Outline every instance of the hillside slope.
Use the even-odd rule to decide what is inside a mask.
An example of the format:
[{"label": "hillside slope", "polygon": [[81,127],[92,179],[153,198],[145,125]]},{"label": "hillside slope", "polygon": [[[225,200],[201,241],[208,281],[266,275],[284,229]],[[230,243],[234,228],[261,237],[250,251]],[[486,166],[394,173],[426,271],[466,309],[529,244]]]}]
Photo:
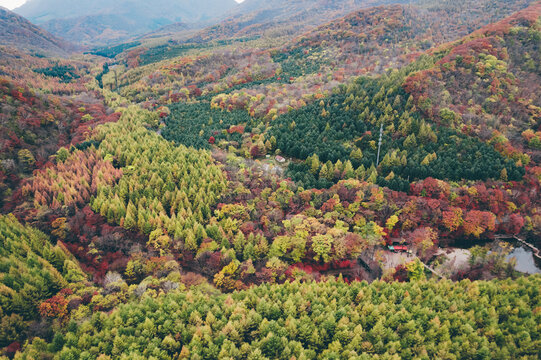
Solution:
[{"label": "hillside slope", "polygon": [[350,12],[359,8],[392,3],[408,3],[412,0],[391,1],[387,0],[354,0],[350,1],[342,0],[333,1],[323,0],[312,1],[304,0],[295,0],[291,1],[281,0],[262,1],[258,0],[246,0],[239,6],[233,9],[223,21],[202,31],[188,40],[195,42],[202,42],[216,39],[260,35],[265,33],[280,34],[297,34],[310,28],[345,15]]},{"label": "hillside slope", "polygon": [[15,11],[20,14],[39,24],[54,34],[61,34],[71,41],[89,44],[105,43],[124,39],[134,35],[152,31],[175,22],[195,23],[208,20],[222,14],[236,5],[235,0],[207,0],[203,1],[187,0],[177,0],[173,1],[161,0],[149,2],[126,0],[112,2],[103,0],[89,2],[61,0],[30,0]]},{"label": "hillside slope", "polygon": [[[514,244],[515,236],[541,248],[541,169],[534,148],[541,147],[541,3],[524,0],[422,0],[360,8],[332,21],[331,17],[347,8],[386,1],[248,0],[241,8],[262,18],[238,31],[210,34],[219,40],[189,44],[153,39],[106,46],[90,54],[60,60],[30,55],[8,47],[0,48],[0,359],[409,359],[538,359],[541,346],[541,267],[532,254]],[[197,31],[179,22],[164,31]],[[120,35],[109,28],[96,31],[95,37]],[[515,250],[531,257],[517,257]]]},{"label": "hillside slope", "polygon": [[413,97],[416,105],[422,112],[442,125],[452,127],[477,136],[495,146],[500,152],[527,165],[533,158],[537,163],[541,158],[541,27],[541,1],[500,22],[489,25],[458,41],[439,48],[434,52],[446,55],[430,68],[412,75],[405,81],[405,88]]},{"label": "hillside slope", "polygon": [[64,56],[74,49],[73,45],[52,35],[46,31],[34,25],[24,18],[0,6],[0,45],[12,46],[21,50],[28,50],[39,53],[49,55],[60,55]]},{"label": "hillside slope", "polygon": [[[55,349],[59,358],[78,358],[90,353],[95,357],[99,350],[103,359],[127,352],[131,358],[212,358],[305,359],[398,359],[418,358],[461,359],[468,358],[535,359],[539,345],[535,323],[539,320],[539,294],[540,276],[515,281],[469,282],[452,283],[448,281],[435,282],[395,283],[375,282],[371,284],[330,281],[319,283],[293,283],[257,287],[230,295],[216,295],[204,289],[173,293],[132,302],[105,316],[94,315],[82,323],[73,326]],[[41,354],[37,341],[36,345],[27,349],[29,357]],[[117,324],[126,324],[120,331]],[[518,309],[510,314],[509,308]]]},{"label": "hillside slope", "polygon": [[[462,6],[462,2],[454,3],[449,1],[437,2],[426,0],[341,0],[334,1],[324,0],[311,1],[307,0],[272,0],[268,1],[258,0],[246,0],[240,5],[234,8],[222,22],[206,29],[190,39],[190,41],[204,41],[223,38],[262,35],[289,35],[298,34],[311,28],[341,17],[360,9],[392,4],[413,5],[438,11],[449,11],[448,16],[454,14],[455,22],[460,18],[456,16],[456,12],[467,15],[469,19],[475,17],[482,19],[480,25],[485,25],[527,6],[532,1],[526,0],[514,0],[506,2],[499,1],[495,3],[485,0],[479,1],[474,5]],[[473,24],[470,24],[470,32],[474,30]],[[468,9],[468,15],[464,9]]]},{"label": "hillside slope", "polygon": [[[28,325],[39,318],[39,314],[58,312],[63,313],[67,311],[67,303],[63,301],[53,305],[55,309],[45,306],[40,306],[41,301],[48,299],[62,290],[73,286],[77,283],[84,284],[85,276],[77,264],[75,260],[62,244],[52,245],[49,238],[41,232],[33,228],[23,225],[12,215],[4,216],[0,214],[0,277],[2,285],[0,287],[0,317],[2,328],[0,335],[0,348],[14,342],[23,340],[25,334],[33,332]],[[55,297],[52,304],[59,298]]]}]

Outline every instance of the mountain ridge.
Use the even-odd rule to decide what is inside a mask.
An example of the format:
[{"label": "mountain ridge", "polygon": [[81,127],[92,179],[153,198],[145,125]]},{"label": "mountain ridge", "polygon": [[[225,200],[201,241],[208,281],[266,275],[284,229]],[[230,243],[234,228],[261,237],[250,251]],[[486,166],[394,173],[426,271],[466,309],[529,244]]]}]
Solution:
[{"label": "mountain ridge", "polygon": [[292,34],[299,34],[311,28],[346,15],[352,11],[373,6],[384,5],[393,3],[404,4],[410,3],[415,0],[339,0],[335,1],[325,0],[310,1],[306,0],[272,0],[268,1],[256,0],[246,0],[225,14],[221,22],[206,28],[187,41],[200,42],[231,37],[237,37],[261,35],[268,31],[280,31]]},{"label": "mountain ridge", "polygon": [[74,45],[69,43],[63,39],[56,37],[45,30],[33,24],[25,18],[13,12],[6,8],[0,6],[0,44],[13,47],[22,50],[29,50],[47,55],[55,55],[66,56],[71,52],[77,49]]},{"label": "mountain ridge", "polygon": [[112,2],[101,0],[90,2],[78,1],[76,5],[67,0],[31,0],[15,10],[15,11],[55,35],[63,35],[69,40],[77,43],[90,44],[110,43],[121,41],[133,36],[153,31],[176,22],[197,23],[207,21],[224,13],[238,4],[233,0],[205,0],[205,4],[195,0],[176,0],[172,3],[166,0],[160,0],[149,3],[132,0],[124,0]]}]

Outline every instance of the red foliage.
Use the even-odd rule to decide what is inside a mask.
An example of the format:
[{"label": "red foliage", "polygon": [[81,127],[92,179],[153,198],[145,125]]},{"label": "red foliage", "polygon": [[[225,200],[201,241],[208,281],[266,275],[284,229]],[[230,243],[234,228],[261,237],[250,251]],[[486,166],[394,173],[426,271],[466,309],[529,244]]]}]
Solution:
[{"label": "red foliage", "polygon": [[523,227],[524,227],[525,221],[523,217],[519,214],[512,214],[511,213],[509,222],[506,224],[505,231],[506,233],[515,235],[519,234]]},{"label": "red foliage", "polygon": [[202,95],[202,91],[198,87],[194,85],[190,85],[189,87],[188,85],[188,89],[190,93],[190,96],[195,97],[200,97]]},{"label": "red foliage", "polygon": [[68,288],[66,288],[62,289],[59,293],[59,295],[66,296],[72,295],[73,294],[73,290],[72,290]]},{"label": "red foliage", "polygon": [[[59,147],[68,147],[87,140],[96,126],[104,123],[118,120],[120,114],[108,114],[108,110],[101,103],[94,103],[92,99],[89,104],[48,93],[35,94],[29,88],[30,84],[20,85],[16,81],[0,78],[0,97],[7,106],[5,110],[0,113],[0,132],[1,154],[3,159],[12,159],[16,160],[20,149],[28,149],[35,159],[33,163],[6,168],[5,171],[7,178],[3,184],[14,191],[19,184],[19,174],[28,175],[32,170],[41,168],[47,161],[47,159],[57,151]],[[12,208],[17,205],[11,199],[8,206]],[[85,93],[85,98],[93,95]],[[69,88],[75,85],[64,85]],[[19,137],[15,134],[26,134]]]},{"label": "red foliage", "polygon": [[232,126],[226,131],[230,134],[235,133],[243,134],[245,130],[245,126],[243,125],[234,125],[236,126]]},{"label": "red foliage", "polygon": [[67,308],[68,302],[64,297],[60,295],[56,295],[47,300],[43,301],[39,306],[39,312],[42,317],[53,318],[64,318],[67,314]]},{"label": "red foliage", "polygon": [[536,22],[541,15],[541,2],[535,2],[527,8],[517,12],[511,16],[501,21],[496,23],[490,24],[472,33],[472,37],[484,35],[496,35],[501,36],[509,32],[510,29],[514,26],[520,25],[521,26],[530,26]]},{"label": "red foliage", "polygon": [[139,66],[141,60],[140,55],[147,50],[143,48],[140,48],[129,51],[126,57],[126,60],[129,68],[131,69]]},{"label": "red foliage", "polygon": [[256,145],[255,145],[251,147],[250,152],[251,157],[255,159],[261,157],[263,155],[258,146]]},{"label": "red foliage", "polygon": [[495,222],[496,218],[494,214],[484,211],[473,210],[468,212],[464,219],[463,229],[466,235],[472,235],[478,237],[485,232],[495,230]]},{"label": "red foliage", "polygon": [[333,211],[335,206],[339,203],[337,199],[333,198],[332,198],[327,201],[321,206],[321,210],[325,212],[329,212]]},{"label": "red foliage", "polygon": [[349,260],[343,260],[339,261],[334,261],[327,263],[322,264],[320,263],[298,263],[291,266],[290,268],[296,268],[304,271],[308,273],[317,272],[325,272],[331,270],[348,269],[352,267],[352,262]]},{"label": "red foliage", "polygon": [[429,197],[443,199],[447,199],[450,194],[450,186],[446,183],[440,180],[429,177],[420,182],[410,184],[410,193],[417,196],[421,196],[422,194]]},{"label": "red foliage", "polygon": [[395,271],[393,275],[394,280],[400,282],[407,282],[409,278],[408,275],[408,271],[405,265],[401,264],[395,268]]},{"label": "red foliage", "polygon": [[5,350],[8,355],[14,355],[16,352],[21,350],[21,344],[18,342],[13,342],[7,346]]},{"label": "red foliage", "polygon": [[[147,240],[143,235],[128,231],[120,227],[114,227],[107,224],[107,220],[100,215],[93,212],[87,205],[85,208],[76,211],[75,215],[69,218],[69,231],[63,244],[78,260],[82,269],[88,273],[92,274],[96,282],[100,282],[108,271],[114,271],[123,272],[129,258],[131,249],[138,244],[143,248]],[[91,252],[91,243],[94,250],[99,250]]]},{"label": "red foliage", "polygon": [[442,223],[446,229],[450,231],[451,232],[455,231],[461,226],[462,222],[462,216],[463,212],[462,209],[458,208],[451,208],[447,211],[443,211],[442,214]]},{"label": "red foliage", "polygon": [[256,231],[257,225],[256,223],[250,221],[242,224],[239,229],[246,235],[253,233]]},{"label": "red foliage", "polygon": [[57,209],[63,206],[71,208],[82,207],[90,200],[91,194],[95,193],[97,187],[103,184],[111,184],[121,177],[122,173],[120,169],[115,169],[111,163],[103,160],[95,151],[88,149],[84,151],[77,151],[69,156],[66,160],[46,169],[36,171],[33,178],[25,183],[22,188],[23,195],[29,196],[33,196],[34,203],[38,205],[45,205],[52,209]]}]

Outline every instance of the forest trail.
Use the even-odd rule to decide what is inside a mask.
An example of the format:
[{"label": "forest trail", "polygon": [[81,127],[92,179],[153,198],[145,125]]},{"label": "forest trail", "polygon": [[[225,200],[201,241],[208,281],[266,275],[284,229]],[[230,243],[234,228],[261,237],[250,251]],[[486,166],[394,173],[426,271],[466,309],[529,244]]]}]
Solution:
[{"label": "forest trail", "polygon": [[424,266],[427,269],[436,276],[441,279],[445,278],[446,277],[437,272],[418,258],[419,257],[416,257]]}]

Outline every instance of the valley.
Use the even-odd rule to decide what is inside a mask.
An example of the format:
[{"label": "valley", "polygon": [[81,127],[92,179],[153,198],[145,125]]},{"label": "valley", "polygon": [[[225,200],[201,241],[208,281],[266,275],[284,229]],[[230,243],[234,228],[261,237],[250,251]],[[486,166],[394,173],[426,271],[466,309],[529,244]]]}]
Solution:
[{"label": "valley", "polygon": [[140,2],[92,3],[77,8],[59,0],[30,0],[15,12],[0,10],[0,359],[537,359],[541,353],[541,263],[538,257],[541,241],[541,2],[522,0],[395,1],[247,0],[241,4],[222,2],[164,1],[152,6]]}]

